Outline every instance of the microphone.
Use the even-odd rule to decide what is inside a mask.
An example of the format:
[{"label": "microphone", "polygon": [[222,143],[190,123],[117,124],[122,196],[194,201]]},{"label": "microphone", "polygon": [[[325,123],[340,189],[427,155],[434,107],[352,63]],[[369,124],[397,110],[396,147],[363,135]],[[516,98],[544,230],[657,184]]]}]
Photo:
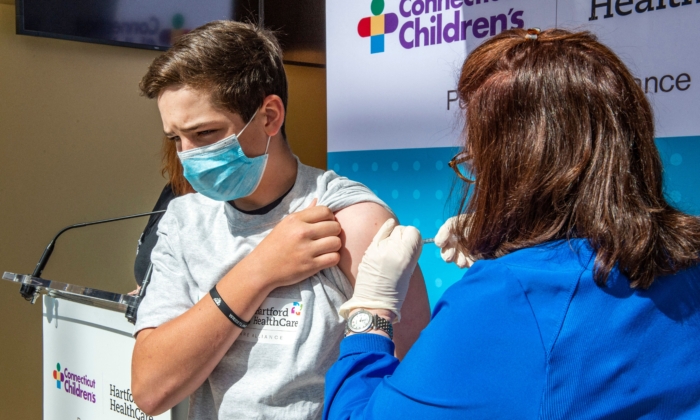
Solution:
[{"label": "microphone", "polygon": [[153,269],[153,264],[149,262],[149,265],[142,281],[141,287],[137,295],[138,301],[133,305],[129,305],[125,313],[125,316],[130,323],[135,324],[137,316],[137,312],[138,308],[146,293],[146,289],[150,281],[151,276]]},{"label": "microphone", "polygon": [[[114,218],[76,224],[68,226],[60,230],[54,237],[45,249],[34,270],[31,276],[34,277],[40,277],[54,249],[56,241],[60,235],[69,230],[76,228],[112,222],[164,213],[167,210],[160,210],[149,212],[136,214]],[[23,284],[20,289],[20,293],[24,299],[34,304],[38,295],[36,289],[34,286]],[[144,288],[142,285],[142,291]]]}]

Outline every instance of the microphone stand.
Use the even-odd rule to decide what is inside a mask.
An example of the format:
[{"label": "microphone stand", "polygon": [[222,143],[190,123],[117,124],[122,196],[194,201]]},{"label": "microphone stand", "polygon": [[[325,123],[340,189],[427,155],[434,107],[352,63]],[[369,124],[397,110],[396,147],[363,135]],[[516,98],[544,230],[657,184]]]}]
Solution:
[{"label": "microphone stand", "polygon": [[[60,235],[69,230],[76,228],[100,224],[148,216],[165,212],[167,210],[160,210],[150,212],[131,215],[114,218],[76,224],[68,226],[60,230],[54,237],[45,249],[31,276],[39,279],[54,249],[56,241]],[[34,304],[38,297],[37,288],[31,285],[23,284],[20,289],[20,293],[24,299]],[[146,284],[144,283],[139,294],[140,297],[144,291]],[[150,277],[151,266],[149,268],[146,278]]]}]

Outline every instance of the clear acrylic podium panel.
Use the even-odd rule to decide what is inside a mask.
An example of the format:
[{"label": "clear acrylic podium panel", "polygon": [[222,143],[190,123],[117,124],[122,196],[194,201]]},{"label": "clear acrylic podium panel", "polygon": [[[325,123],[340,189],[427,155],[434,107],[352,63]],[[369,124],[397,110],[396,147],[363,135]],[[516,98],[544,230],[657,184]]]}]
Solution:
[{"label": "clear acrylic podium panel", "polygon": [[4,272],[2,279],[24,285],[35,286],[38,294],[44,294],[55,298],[59,298],[88,305],[119,312],[124,313],[129,306],[133,306],[137,304],[139,299],[137,296],[133,296],[126,294],[120,294],[76,285],[19,274],[8,272]]}]

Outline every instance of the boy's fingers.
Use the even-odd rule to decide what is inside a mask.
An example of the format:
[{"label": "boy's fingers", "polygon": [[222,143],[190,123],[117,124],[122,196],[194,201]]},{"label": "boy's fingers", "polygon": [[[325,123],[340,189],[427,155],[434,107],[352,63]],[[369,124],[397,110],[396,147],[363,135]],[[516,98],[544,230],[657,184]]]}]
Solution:
[{"label": "boy's fingers", "polygon": [[328,268],[334,266],[338,264],[340,260],[340,256],[338,252],[328,252],[330,253],[321,254],[314,258],[314,262],[317,266],[319,271],[323,269]]},{"label": "boy's fingers", "polygon": [[342,245],[340,238],[333,236],[329,237],[323,238],[314,241],[311,246],[312,252],[314,257],[329,253],[335,253],[339,251]]},{"label": "boy's fingers", "polygon": [[298,217],[303,221],[309,223],[316,223],[322,221],[331,221],[336,219],[333,213],[328,207],[315,205],[316,206],[306,208],[298,213]]},{"label": "boy's fingers", "polygon": [[315,240],[326,237],[337,237],[341,232],[341,228],[340,224],[336,221],[324,220],[311,225],[311,238]]}]

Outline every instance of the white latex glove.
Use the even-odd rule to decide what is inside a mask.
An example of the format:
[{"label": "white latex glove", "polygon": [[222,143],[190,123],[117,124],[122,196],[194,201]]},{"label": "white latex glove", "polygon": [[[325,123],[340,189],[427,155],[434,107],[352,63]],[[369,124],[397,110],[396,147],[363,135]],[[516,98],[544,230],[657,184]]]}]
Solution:
[{"label": "white latex glove", "polygon": [[457,229],[457,225],[460,219],[468,216],[464,215],[460,215],[449,218],[440,228],[434,239],[434,244],[441,249],[440,254],[442,259],[447,263],[454,262],[459,268],[468,268],[476,261],[471,257],[467,253],[458,242],[458,236],[454,233]]},{"label": "white latex glove", "polygon": [[422,246],[420,231],[411,226],[397,226],[395,219],[388,219],[378,231],[365,253],[359,266],[352,298],[343,304],[338,311],[346,320],[351,310],[358,308],[391,310],[397,317],[395,322],[400,322],[400,310],[405,298],[408,288],[410,279],[416,266]]}]

